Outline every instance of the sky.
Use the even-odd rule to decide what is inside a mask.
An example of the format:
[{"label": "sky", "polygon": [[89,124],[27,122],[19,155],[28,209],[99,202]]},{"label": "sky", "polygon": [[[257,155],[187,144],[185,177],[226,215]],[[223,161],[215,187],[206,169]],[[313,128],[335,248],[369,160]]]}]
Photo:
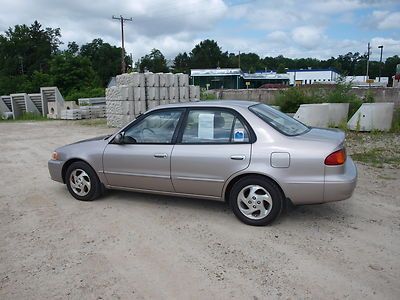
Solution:
[{"label": "sky", "polygon": [[371,59],[379,60],[380,52],[379,45],[383,45],[383,59],[400,53],[400,0],[309,0],[305,1],[283,0],[141,0],[99,0],[95,1],[77,0],[62,1],[58,0],[0,0],[0,33],[17,24],[30,24],[37,19],[44,27],[61,28],[63,48],[72,40],[82,45],[98,37],[111,44],[120,46],[121,42],[120,23],[112,19],[112,15],[133,18],[133,22],[125,22],[125,47],[127,53],[132,53],[135,61],[155,48],[160,49],[167,59],[172,59],[180,52],[189,52],[200,41],[208,38],[216,40],[223,51],[235,52],[254,52],[262,57],[282,55],[293,58],[309,57],[325,59],[349,52],[366,53],[367,43],[371,43]]}]

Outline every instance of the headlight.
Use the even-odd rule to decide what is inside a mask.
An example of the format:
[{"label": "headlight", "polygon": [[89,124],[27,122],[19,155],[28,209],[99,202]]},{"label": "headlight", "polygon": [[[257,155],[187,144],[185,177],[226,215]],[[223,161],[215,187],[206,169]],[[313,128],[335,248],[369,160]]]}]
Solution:
[{"label": "headlight", "polygon": [[53,152],[51,156],[51,159],[54,160],[59,160],[59,154],[57,152]]}]

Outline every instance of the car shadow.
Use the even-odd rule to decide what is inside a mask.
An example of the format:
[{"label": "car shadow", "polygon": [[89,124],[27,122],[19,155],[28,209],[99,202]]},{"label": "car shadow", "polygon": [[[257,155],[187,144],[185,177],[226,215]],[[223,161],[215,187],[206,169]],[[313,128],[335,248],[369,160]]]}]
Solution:
[{"label": "car shadow", "polygon": [[[210,213],[224,214],[233,218],[233,213],[228,203],[214,200],[172,196],[124,191],[116,190],[108,190],[104,196],[98,200],[105,201],[118,201],[139,203],[146,205],[167,206],[171,208],[199,211],[199,210],[206,211]],[[320,222],[324,220],[330,221],[335,220],[342,221],[349,217],[349,213],[346,208],[344,202],[337,202],[335,203],[330,203],[311,205],[302,205],[298,206],[290,205],[285,206],[280,216],[275,224],[290,222],[305,222],[309,223]]]}]

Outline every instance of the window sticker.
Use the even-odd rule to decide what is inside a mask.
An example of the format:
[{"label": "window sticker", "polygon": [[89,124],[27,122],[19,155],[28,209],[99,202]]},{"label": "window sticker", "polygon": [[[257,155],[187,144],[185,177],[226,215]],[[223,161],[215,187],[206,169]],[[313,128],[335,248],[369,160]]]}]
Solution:
[{"label": "window sticker", "polygon": [[236,129],[234,132],[234,142],[243,142],[244,140],[245,135],[244,133],[244,129]]},{"label": "window sticker", "polygon": [[198,121],[198,138],[203,139],[213,139],[214,137],[214,114],[206,113],[202,113],[204,114],[199,114]]}]

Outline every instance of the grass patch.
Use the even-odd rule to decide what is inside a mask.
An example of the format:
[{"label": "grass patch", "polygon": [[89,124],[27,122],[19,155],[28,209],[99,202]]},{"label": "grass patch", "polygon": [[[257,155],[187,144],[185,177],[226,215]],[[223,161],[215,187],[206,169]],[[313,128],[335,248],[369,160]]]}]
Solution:
[{"label": "grass patch", "polygon": [[40,115],[28,112],[25,112],[20,116],[15,119],[9,119],[5,120],[1,118],[0,121],[1,122],[6,122],[25,121],[45,121],[49,120],[47,117]]},{"label": "grass patch", "polygon": [[105,118],[99,118],[95,119],[87,119],[79,120],[75,121],[78,122],[79,125],[92,126],[107,126],[107,119]]},{"label": "grass patch", "polygon": [[365,163],[371,165],[375,167],[381,168],[386,164],[392,165],[396,167],[397,169],[400,164],[400,154],[398,153],[393,153],[390,155],[382,148],[373,148],[371,149],[361,153],[353,153],[351,156],[354,160]]}]

